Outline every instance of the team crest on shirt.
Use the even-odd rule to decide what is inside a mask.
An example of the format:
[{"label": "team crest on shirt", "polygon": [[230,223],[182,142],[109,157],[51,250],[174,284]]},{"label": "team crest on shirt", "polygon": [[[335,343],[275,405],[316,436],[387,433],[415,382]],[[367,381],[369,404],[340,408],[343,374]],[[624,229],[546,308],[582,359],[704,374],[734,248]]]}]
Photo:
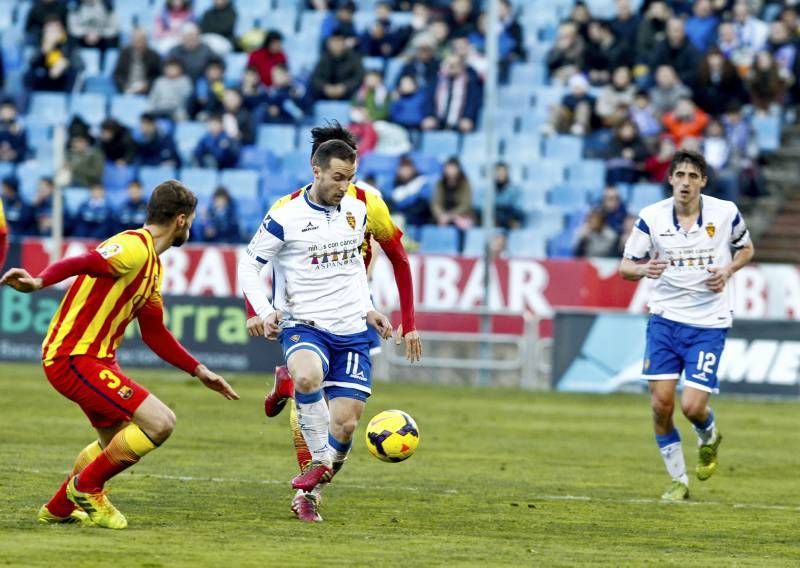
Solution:
[{"label": "team crest on shirt", "polygon": [[131,398],[133,394],[133,389],[128,386],[123,386],[118,390],[117,394],[124,400],[127,400]]},{"label": "team crest on shirt", "polygon": [[712,238],[715,234],[715,227],[712,222],[711,224],[710,222],[706,225],[705,229],[709,237]]},{"label": "team crest on shirt", "polygon": [[300,337],[298,334],[297,334],[290,336],[290,340],[295,343],[299,341]]},{"label": "team crest on shirt", "polygon": [[346,219],[348,224],[351,228],[351,229],[355,230],[356,222],[356,220],[352,212],[348,211],[346,213]]},{"label": "team crest on shirt", "polygon": [[111,243],[97,249],[101,256],[105,259],[115,256],[122,251],[122,246],[117,243]]}]

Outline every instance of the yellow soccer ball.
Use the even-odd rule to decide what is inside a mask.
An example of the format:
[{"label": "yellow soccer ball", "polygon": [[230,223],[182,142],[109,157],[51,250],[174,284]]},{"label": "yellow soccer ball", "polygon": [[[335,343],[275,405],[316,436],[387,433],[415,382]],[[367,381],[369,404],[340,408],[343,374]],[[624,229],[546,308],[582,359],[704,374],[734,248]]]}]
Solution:
[{"label": "yellow soccer ball", "polygon": [[391,462],[399,462],[405,460],[414,454],[419,444],[420,438],[419,430],[414,420],[406,413],[400,410],[386,410],[373,417],[369,422],[366,429],[366,444],[371,454],[382,461]]}]

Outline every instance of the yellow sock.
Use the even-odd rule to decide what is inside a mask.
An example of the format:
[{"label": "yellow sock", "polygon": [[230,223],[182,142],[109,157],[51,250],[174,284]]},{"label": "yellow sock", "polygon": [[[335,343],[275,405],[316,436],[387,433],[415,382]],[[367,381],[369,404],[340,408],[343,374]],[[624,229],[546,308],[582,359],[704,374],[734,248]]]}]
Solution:
[{"label": "yellow sock", "polygon": [[86,446],[78,455],[74,463],[72,471],[70,475],[73,476],[81,471],[99,455],[102,453],[102,449],[98,441],[94,441]]}]

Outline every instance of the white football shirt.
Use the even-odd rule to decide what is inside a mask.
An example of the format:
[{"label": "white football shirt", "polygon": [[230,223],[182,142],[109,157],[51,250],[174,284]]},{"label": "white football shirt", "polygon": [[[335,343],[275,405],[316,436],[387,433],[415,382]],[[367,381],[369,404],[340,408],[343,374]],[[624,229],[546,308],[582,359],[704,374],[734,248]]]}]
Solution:
[{"label": "white football shirt", "polygon": [[[346,194],[338,207],[323,207],[309,200],[308,191],[304,195],[270,211],[239,262],[238,275],[245,295],[255,311],[262,319],[275,310],[283,311],[284,319],[312,320],[315,326],[338,335],[347,335],[366,330],[366,313],[374,309],[370,298],[366,272],[360,250],[366,228],[366,205],[357,199]],[[266,262],[273,262],[273,306],[269,301],[265,284],[258,276]]]},{"label": "white football shirt", "polygon": [[732,261],[731,247],[740,249],[751,240],[744,220],[733,202],[702,195],[701,210],[696,223],[687,233],[679,225],[672,197],[643,208],[625,246],[624,257],[636,261],[655,256],[668,261],[669,265],[660,278],[655,280],[649,303],[650,312],[671,320],[699,327],[724,328],[732,326],[732,282],[728,282],[722,293],[715,293],[708,289],[705,282],[710,276],[709,267],[724,267]]}]

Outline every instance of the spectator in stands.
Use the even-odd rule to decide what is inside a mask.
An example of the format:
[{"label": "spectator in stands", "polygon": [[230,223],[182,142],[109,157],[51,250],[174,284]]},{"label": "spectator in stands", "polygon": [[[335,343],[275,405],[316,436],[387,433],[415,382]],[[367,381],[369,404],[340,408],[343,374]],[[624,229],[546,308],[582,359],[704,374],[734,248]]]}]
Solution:
[{"label": "spectator in stands", "polygon": [[605,224],[619,234],[623,232],[623,225],[628,216],[627,208],[616,186],[612,185],[606,185],[598,208],[603,212]]},{"label": "spectator in stands", "polygon": [[422,128],[426,130],[435,129],[445,129],[456,130],[463,133],[468,133],[475,130],[482,100],[482,87],[476,73],[468,67],[460,56],[451,54],[443,61],[437,82],[433,90],[428,97],[427,115],[422,124]]},{"label": "spectator in stands", "polygon": [[586,42],[588,41],[588,29],[590,23],[593,19],[591,12],[585,0],[576,0],[573,4],[570,12],[566,19],[566,21],[573,23],[582,39]]},{"label": "spectator in stands", "polygon": [[500,0],[498,7],[498,18],[501,25],[503,33],[507,35],[512,41],[512,46],[507,58],[509,62],[525,61],[527,58],[527,53],[525,48],[524,31],[517,18],[510,0]]},{"label": "spectator in stands", "polygon": [[629,110],[630,117],[636,125],[638,130],[646,143],[658,135],[662,129],[661,124],[656,114],[647,91],[639,89],[635,94],[634,101]]},{"label": "spectator in stands", "polygon": [[243,107],[241,94],[236,89],[225,89],[222,101],[222,115],[223,127],[230,137],[238,141],[243,145],[251,145],[255,143],[255,131],[251,115],[247,109]]},{"label": "spectator in stands", "polygon": [[674,141],[667,133],[660,138],[656,154],[649,157],[645,162],[645,169],[651,182],[655,182],[662,183],[667,179],[669,167],[676,148]]},{"label": "spectator in stands", "polygon": [[256,69],[264,86],[268,87],[272,85],[272,70],[275,65],[287,65],[287,57],[283,50],[283,36],[279,31],[270,30],[266,35],[263,43],[261,47],[250,53],[248,60],[248,67]]},{"label": "spectator in stands", "polygon": [[624,219],[622,230],[619,237],[616,249],[616,253],[611,256],[619,257],[623,255],[624,253],[625,246],[635,226],[635,224],[638,216],[630,215]]},{"label": "spectator in stands", "polygon": [[720,50],[716,46],[709,48],[698,69],[696,85],[694,91],[694,99],[698,106],[711,116],[720,116],[731,101],[740,104],[745,104],[749,98],[743,83],[732,63],[726,59]]},{"label": "spectator in stands", "polygon": [[66,154],[66,171],[64,176],[67,184],[84,187],[90,187],[96,184],[101,183],[104,165],[104,157],[102,151],[93,145],[88,133],[78,131],[71,136]]},{"label": "spectator in stands", "polygon": [[26,39],[26,43],[30,45],[37,45],[41,43],[42,35],[43,30],[47,21],[55,19],[61,22],[63,28],[67,26],[67,2],[60,0],[34,0],[27,16],[25,24]]},{"label": "spectator in stands", "polygon": [[473,70],[480,80],[482,85],[484,81],[488,70],[489,63],[485,55],[478,50],[475,45],[471,43],[467,37],[455,37],[450,42],[450,46],[449,55],[457,55],[466,63],[467,67]]},{"label": "spectator in stands", "polygon": [[684,97],[678,102],[673,112],[666,113],[661,119],[667,133],[671,135],[677,146],[680,147],[683,140],[688,137],[697,137],[701,136],[710,119],[708,115],[696,106],[690,97]]},{"label": "spectator in stands", "polygon": [[604,220],[604,212],[600,209],[594,209],[589,214],[585,223],[579,230],[577,234],[577,242],[575,248],[575,256],[580,257],[607,257],[614,256],[616,252],[619,236],[611,227],[607,226]]},{"label": "spectator in stands", "polygon": [[311,93],[314,99],[343,100],[349,100],[356,91],[361,83],[364,73],[361,55],[349,48],[345,42],[346,37],[337,30],[336,29],[326,41],[326,50],[320,57],[311,75]]},{"label": "spectator in stands", "polygon": [[639,67],[637,71],[637,77],[646,74],[651,63],[650,59],[659,43],[665,39],[667,22],[672,15],[672,11],[667,2],[663,0],[656,0],[649,3],[638,27],[636,38],[635,50]]},{"label": "spectator in stands", "polygon": [[213,5],[206,10],[202,17],[200,24],[200,30],[204,36],[204,40],[209,39],[205,36],[210,35],[217,36],[226,40],[228,44],[228,52],[235,44],[235,37],[234,33],[237,16],[236,10],[230,0],[214,0]]},{"label": "spectator in stands", "polygon": [[738,196],[737,175],[729,166],[732,153],[730,143],[726,137],[724,127],[719,120],[713,119],[709,123],[704,132],[704,137],[702,141],[702,152],[707,162],[713,169],[713,175],[709,181],[708,193],[713,196],[735,202]]},{"label": "spectator in stands", "polygon": [[617,0],[616,5],[616,14],[609,22],[613,33],[618,40],[624,42],[630,51],[635,51],[637,33],[640,21],[638,16],[633,10],[629,0]]},{"label": "spectator in stands", "polygon": [[797,40],[800,33],[800,20],[796,6],[786,5],[781,10],[777,19],[783,23],[787,32],[792,40]]},{"label": "spectator in stands", "polygon": [[358,45],[358,33],[354,24],[354,17],[357,7],[355,2],[351,0],[341,0],[336,3],[334,11],[328,14],[321,27],[321,38],[324,46],[327,42],[327,39],[336,34],[342,37],[346,47],[351,50],[355,50]]},{"label": "spectator in stands", "polygon": [[350,110],[350,122],[346,128],[351,131],[358,141],[358,155],[361,157],[373,151],[378,143],[378,134],[366,108],[355,103]]},{"label": "spectator in stands", "polygon": [[420,128],[422,121],[425,117],[425,113],[427,102],[427,95],[422,89],[418,88],[416,81],[413,75],[405,75],[400,78],[397,90],[393,93],[389,111],[389,118],[391,122],[401,125],[409,129],[416,130]]},{"label": "spectator in stands", "polygon": [[754,54],[762,50],[766,45],[769,33],[769,26],[764,22],[752,14],[748,0],[736,0],[733,7],[732,14],[737,36],[739,38],[740,46]]},{"label": "spectator in stands", "polygon": [[[453,51],[464,56],[468,64],[474,69],[483,80],[488,69],[488,62],[486,56],[486,23],[488,15],[482,12],[477,21],[476,28],[469,35],[455,38],[451,41]],[[502,84],[507,82],[512,62],[518,59],[514,53],[515,41],[501,26],[498,36],[499,80]]]},{"label": "spectator in stands", "polygon": [[196,20],[190,0],[166,0],[163,10],[155,18],[153,29],[153,36],[159,52],[166,53],[170,49],[180,42],[184,25],[190,22],[195,22]]},{"label": "spectator in stands", "polygon": [[77,51],[69,40],[63,25],[59,19],[54,17],[45,22],[42,32],[40,48],[32,57],[26,77],[26,84],[31,90],[42,91],[53,91],[70,92],[81,66],[81,61]]},{"label": "spectator in stands", "polygon": [[585,43],[582,37],[578,34],[578,30],[575,24],[567,22],[560,25],[556,39],[546,56],[546,62],[551,80],[562,83],[584,67],[585,49]]},{"label": "spectator in stands", "polygon": [[513,229],[521,227],[525,219],[525,214],[520,205],[523,197],[522,190],[519,186],[511,182],[508,165],[504,162],[498,162],[494,168],[494,179],[496,191],[495,196],[495,221],[497,226],[506,229]]},{"label": "spectator in stands", "polygon": [[154,116],[148,113],[144,113],[140,117],[138,132],[134,135],[136,146],[137,160],[140,165],[149,166],[180,166],[180,159],[173,138],[161,132],[158,127]]},{"label": "spectator in stands", "polygon": [[383,82],[383,78],[380,72],[376,70],[369,70],[365,73],[363,81],[353,98],[353,104],[364,108],[370,121],[384,120],[388,117],[389,109],[389,92]]},{"label": "spectator in stands", "polygon": [[224,63],[221,59],[215,58],[208,62],[203,75],[194,82],[194,91],[190,99],[189,105],[190,113],[196,120],[204,120],[208,114],[222,111],[222,98],[225,90],[224,73]]},{"label": "spectator in stands", "polygon": [[451,0],[450,4],[445,11],[445,21],[448,26],[450,35],[448,39],[467,36],[476,29],[479,12],[473,4],[472,0]]},{"label": "spectator in stands", "polygon": [[755,53],[748,48],[743,47],[738,36],[736,27],[733,22],[727,22],[723,21],[718,28],[718,33],[717,46],[723,54],[734,66],[741,77],[745,77],[753,60]]},{"label": "spectator in stands", "polygon": [[665,39],[658,43],[650,61],[650,68],[655,69],[662,65],[671,65],[675,70],[678,76],[684,84],[691,85],[694,79],[696,68],[696,62],[699,58],[699,54],[686,37],[684,23],[680,18],[673,17],[668,20]]},{"label": "spectator in stands", "polygon": [[116,231],[133,230],[138,229],[144,226],[147,215],[147,201],[144,196],[143,188],[139,180],[134,179],[128,184],[127,191],[128,195],[126,199],[116,211],[114,223]]},{"label": "spectator in stands", "polygon": [[634,183],[639,180],[644,168],[644,164],[648,155],[648,151],[633,121],[628,118],[617,125],[608,147],[606,180],[606,184],[629,183]]},{"label": "spectator in stands", "polygon": [[100,132],[100,146],[106,161],[119,165],[130,165],[134,163],[136,159],[137,151],[136,145],[129,129],[113,118],[107,118],[102,122]]},{"label": "spectator in stands", "polygon": [[[37,192],[31,203],[33,213],[34,227],[34,234],[41,236],[50,236],[52,232],[52,200],[55,187],[52,177],[40,177],[37,188]],[[65,232],[69,233],[69,224],[65,222]]]},{"label": "spectator in stands", "polygon": [[672,66],[668,65],[661,65],[656,69],[655,80],[655,86],[650,89],[649,93],[653,108],[659,118],[665,113],[671,112],[675,107],[680,99],[691,96],[691,92],[689,88],[681,82]]},{"label": "spectator in stands", "polygon": [[754,110],[758,113],[766,113],[779,108],[784,103],[787,87],[787,83],[781,76],[780,70],[769,51],[759,51],[747,76],[747,87]]},{"label": "spectator in stands", "polygon": [[736,173],[740,194],[756,197],[766,194],[764,179],[759,170],[758,161],[759,150],[752,125],[742,111],[742,107],[734,103],[728,107],[722,120],[731,152],[729,167]]},{"label": "spectator in stands", "polygon": [[402,155],[398,163],[393,183],[393,189],[387,201],[393,213],[402,216],[405,224],[415,226],[434,223],[431,211],[431,203],[432,191],[430,179],[418,171],[414,162],[408,155]]},{"label": "spectator in stands", "polygon": [[432,17],[432,10],[426,1],[416,0],[412,3],[411,10],[411,19],[408,30],[409,36],[406,48],[400,56],[407,59],[413,55],[419,37],[430,37],[430,24]]},{"label": "spectator in stands", "polygon": [[13,176],[7,176],[2,179],[1,185],[2,199],[6,221],[9,227],[11,234],[20,236],[36,234],[33,210],[31,206],[27,204],[19,193],[19,183],[17,178]]},{"label": "spectator in stands", "polygon": [[408,26],[394,26],[391,20],[392,9],[390,2],[382,1],[376,4],[375,8],[376,18],[370,26],[360,34],[358,45],[360,51],[364,56],[383,57],[393,57],[399,54],[404,48],[409,39],[411,31]]},{"label": "spectator in stands", "polygon": [[147,32],[141,28],[135,28],[132,33],[130,45],[121,49],[113,75],[114,82],[119,92],[127,94],[147,94],[154,82],[161,73],[161,56],[149,46]]},{"label": "spectator in stands", "polygon": [[692,16],[686,20],[685,29],[686,34],[693,47],[700,53],[706,52],[716,39],[716,34],[719,23],[719,19],[713,10],[711,0],[698,0],[693,2],[692,11]]},{"label": "spectator in stands", "polygon": [[632,82],[630,68],[622,66],[613,70],[611,83],[602,88],[596,102],[595,111],[598,116],[603,122],[605,126],[612,127],[618,123],[627,115],[629,107],[634,103],[636,89]]},{"label": "spectator in stands", "polygon": [[187,116],[187,105],[193,90],[192,81],[184,72],[181,62],[175,59],[167,59],[164,64],[163,74],[156,79],[149,94],[149,112],[157,116],[178,120],[184,120]]},{"label": "spectator in stands", "polygon": [[103,50],[119,46],[119,29],[116,14],[103,0],[81,0],[68,17],[68,25],[69,35],[83,47],[96,48]]},{"label": "spectator in stands", "polygon": [[423,34],[416,37],[414,41],[414,50],[413,55],[409,60],[402,68],[400,73],[400,77],[409,76],[413,77],[419,89],[423,91],[432,90],[435,84],[440,66],[440,62],[435,55],[435,43],[432,37],[428,34]]},{"label": "spectator in stands", "polygon": [[117,229],[114,225],[114,215],[112,206],[106,195],[105,190],[102,184],[91,185],[89,198],[79,206],[74,222],[73,236],[103,240],[115,233]]},{"label": "spectator in stands", "polygon": [[303,85],[293,79],[287,67],[282,64],[272,67],[272,85],[267,87],[262,97],[264,108],[262,121],[269,123],[292,123],[301,121],[307,112],[306,103],[306,93]]},{"label": "spectator in stands", "polygon": [[194,151],[194,159],[197,166],[221,169],[236,167],[239,160],[240,150],[240,145],[238,141],[230,136],[223,128],[222,116],[218,114],[211,114],[207,120],[207,132],[200,140]]},{"label": "spectator in stands", "polygon": [[441,18],[435,18],[431,20],[430,29],[430,35],[433,41],[435,53],[438,59],[442,59],[449,53],[450,37],[450,31],[447,22]]},{"label": "spectator in stands", "polygon": [[0,162],[11,162],[18,163],[24,161],[28,152],[27,134],[24,126],[18,118],[16,104],[10,99],[4,99],[0,105]]},{"label": "spectator in stands", "polygon": [[219,242],[236,243],[241,241],[241,236],[236,205],[225,187],[220,186],[215,191],[212,197],[212,201],[202,214],[202,236],[204,241],[211,242]]},{"label": "spectator in stands", "polygon": [[168,57],[180,61],[187,75],[194,81],[200,77],[211,61],[219,57],[201,40],[199,27],[193,22],[186,22],[183,27],[181,42],[169,51]]},{"label": "spectator in stands", "polygon": [[591,83],[597,85],[606,85],[611,78],[611,71],[621,67],[628,67],[634,64],[633,52],[626,43],[615,37],[609,24],[601,20],[593,20],[588,26],[588,41],[585,52],[584,63],[584,69]]},{"label": "spectator in stands", "polygon": [[253,67],[247,67],[244,72],[240,86],[240,92],[243,98],[243,104],[254,116],[258,121],[260,116],[257,111],[264,102],[265,93],[258,71]]},{"label": "spectator in stands", "polygon": [[563,97],[559,105],[553,108],[548,122],[542,128],[542,134],[549,135],[557,132],[582,136],[589,133],[600,122],[595,113],[595,99],[589,92],[589,82],[582,74],[574,74],[568,81],[569,93]]},{"label": "spectator in stands", "polygon": [[458,159],[453,156],[444,163],[441,180],[436,183],[431,200],[431,212],[436,224],[441,226],[452,225],[463,231],[473,226],[475,221],[475,216],[473,208],[473,198],[471,184],[464,172]]},{"label": "spectator in stands", "polygon": [[794,80],[795,61],[797,57],[797,46],[794,38],[791,37],[785,25],[782,21],[775,21],[770,24],[770,32],[766,48],[772,55],[779,69],[780,74],[787,84],[792,84]]}]

